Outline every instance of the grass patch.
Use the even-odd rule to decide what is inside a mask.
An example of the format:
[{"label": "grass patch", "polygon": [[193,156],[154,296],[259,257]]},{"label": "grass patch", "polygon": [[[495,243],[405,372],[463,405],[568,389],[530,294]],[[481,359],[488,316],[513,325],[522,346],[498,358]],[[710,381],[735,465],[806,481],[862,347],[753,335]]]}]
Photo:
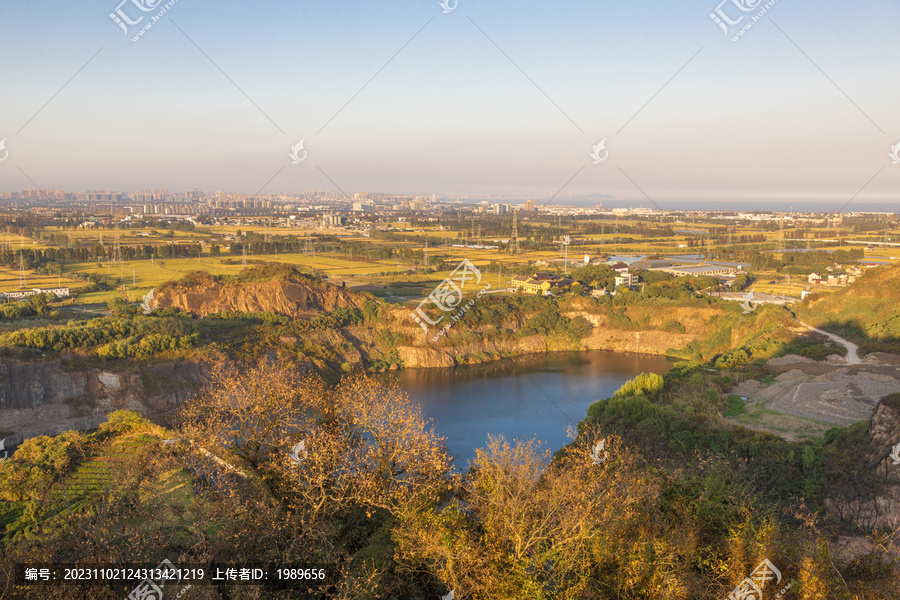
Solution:
[{"label": "grass patch", "polygon": [[724,416],[736,418],[746,413],[745,401],[741,397],[734,395],[728,396],[729,408],[724,412]]}]

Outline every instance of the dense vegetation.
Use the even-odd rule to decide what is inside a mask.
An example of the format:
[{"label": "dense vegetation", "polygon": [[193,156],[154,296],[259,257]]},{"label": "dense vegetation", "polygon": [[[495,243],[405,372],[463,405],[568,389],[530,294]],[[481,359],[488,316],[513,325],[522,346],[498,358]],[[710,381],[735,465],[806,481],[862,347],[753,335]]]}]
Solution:
[{"label": "dense vegetation", "polygon": [[56,352],[68,350],[77,350],[105,358],[145,358],[154,356],[168,350],[192,348],[199,343],[200,336],[197,325],[188,319],[171,316],[147,317],[137,315],[124,317],[104,317],[83,321],[71,321],[65,326],[24,329],[0,335],[0,347],[5,348],[15,347]]},{"label": "dense vegetation", "polygon": [[50,311],[50,304],[57,299],[55,295],[51,293],[37,294],[21,301],[10,302],[0,305],[0,320],[16,320],[30,317],[47,315]]},{"label": "dense vegetation", "polygon": [[[211,387],[187,405],[173,431],[166,431],[127,411],[116,413],[95,433],[30,439],[0,469],[0,526],[5,527],[0,579],[9,574],[10,561],[103,562],[159,562],[164,556],[177,564],[237,561],[322,564],[329,579],[314,591],[281,592],[242,586],[241,598],[439,598],[453,589],[457,598],[596,599],[722,599],[765,558],[781,569],[786,599],[891,598],[900,592],[897,565],[866,556],[838,570],[827,544],[832,528],[818,519],[823,489],[858,491],[872,484],[871,475],[854,468],[864,451],[863,426],[836,432],[820,442],[795,445],[768,436],[726,428],[721,422],[722,390],[731,385],[727,375],[683,367],[664,377],[643,375],[591,409],[575,442],[552,458],[535,441],[490,440],[463,475],[453,471],[443,444],[399,390],[364,377],[347,377],[334,387],[274,366],[216,371]],[[123,590],[69,587],[67,598],[118,598]],[[47,588],[20,589],[25,598],[43,598]],[[232,598],[226,585],[218,592]]]}]

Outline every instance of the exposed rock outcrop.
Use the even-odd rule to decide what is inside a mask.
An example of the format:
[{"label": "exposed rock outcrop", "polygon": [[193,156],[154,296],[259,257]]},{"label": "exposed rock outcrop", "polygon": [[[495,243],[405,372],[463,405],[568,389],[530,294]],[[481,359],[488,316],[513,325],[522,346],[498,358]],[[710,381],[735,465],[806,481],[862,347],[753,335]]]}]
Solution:
[{"label": "exposed rock outcrop", "polygon": [[900,463],[891,457],[893,448],[900,443],[900,394],[893,394],[882,399],[875,410],[867,433],[868,443],[867,453],[863,457],[873,476],[869,478],[871,485],[865,480],[854,490],[842,497],[835,493],[831,493],[824,503],[827,510],[849,525],[866,528],[900,528]]},{"label": "exposed rock outcrop", "polygon": [[163,413],[176,407],[191,396],[206,380],[207,369],[202,365],[190,362],[154,366],[117,373],[98,369],[66,371],[59,361],[43,360],[39,362],[11,361],[0,363],[0,438],[5,438],[8,445],[15,445],[26,439],[41,435],[55,435],[70,429],[84,430],[93,428],[105,420],[108,413],[120,409],[138,410],[150,415]]},{"label": "exposed rock outcrop", "polygon": [[367,297],[334,286],[298,279],[279,279],[263,282],[239,283],[223,283],[208,275],[203,279],[188,286],[176,284],[161,288],[156,295],[160,308],[172,307],[201,316],[227,311],[239,313],[270,312],[298,318],[309,318],[321,312],[328,312],[338,308],[363,308]]},{"label": "exposed rock outcrop", "polygon": [[406,346],[398,348],[399,357],[405,367],[419,368],[452,367],[462,362],[474,362],[469,358],[480,355],[496,357],[536,353],[548,351],[548,347],[544,340],[537,336],[527,338],[446,346],[432,346],[416,347]]}]

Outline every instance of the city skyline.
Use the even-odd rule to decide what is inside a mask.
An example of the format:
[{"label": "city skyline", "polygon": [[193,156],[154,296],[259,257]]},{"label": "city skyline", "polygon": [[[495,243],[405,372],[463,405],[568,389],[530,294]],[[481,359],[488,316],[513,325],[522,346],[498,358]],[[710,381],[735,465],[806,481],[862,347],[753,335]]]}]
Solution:
[{"label": "city skyline", "polygon": [[[17,58],[0,66],[7,91],[0,120],[0,137],[9,156],[0,165],[0,192],[27,189],[218,189],[237,194],[275,194],[322,188],[349,195],[369,191],[412,195],[526,197],[557,203],[569,196],[600,196],[612,203],[668,204],[695,201],[748,209],[760,202],[896,203],[900,169],[888,156],[900,141],[900,117],[894,108],[900,85],[892,76],[900,61],[889,44],[900,6],[867,1],[850,7],[831,1],[811,9],[777,1],[734,43],[710,17],[717,3],[692,1],[676,8],[657,1],[639,6],[551,6],[530,2],[478,5],[462,0],[448,13],[436,2],[391,2],[348,7],[221,3],[216,8],[176,1],[135,43],[131,39],[139,25],[120,28],[109,16],[117,10],[146,22],[155,12],[138,12],[130,1],[54,7],[50,16],[23,5],[6,7],[0,28]],[[755,12],[737,12],[730,1],[718,9],[749,24]],[[590,154],[602,139],[609,158],[597,163]],[[302,139],[303,160],[288,156]]]}]

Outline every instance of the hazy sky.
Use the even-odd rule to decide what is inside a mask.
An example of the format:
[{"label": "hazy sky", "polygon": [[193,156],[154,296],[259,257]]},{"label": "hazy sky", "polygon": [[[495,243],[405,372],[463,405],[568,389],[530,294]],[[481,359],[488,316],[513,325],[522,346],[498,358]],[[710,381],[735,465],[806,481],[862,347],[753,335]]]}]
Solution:
[{"label": "hazy sky", "polygon": [[[0,190],[16,191],[36,185],[47,188],[135,190],[146,187],[279,193],[316,189],[450,195],[487,193],[528,195],[541,202],[556,194],[607,194],[622,199],[644,199],[638,187],[654,200],[720,200],[752,207],[751,200],[844,200],[896,202],[900,199],[900,168],[887,156],[900,140],[900,53],[897,48],[900,2],[893,0],[851,2],[779,0],[735,43],[730,39],[766,5],[758,0],[727,0],[720,11],[730,19],[745,18],[726,35],[710,17],[719,0],[621,2],[462,0],[446,15],[437,0],[348,2],[178,0],[136,43],[130,40],[166,3],[144,13],[135,5],[159,0],[127,0],[119,9],[131,20],[145,17],[126,34],[110,17],[120,0],[33,2],[3,0],[0,10],[4,60],[0,64],[0,137],[10,155],[0,166]],[[303,137],[308,156],[294,166],[287,153]],[[608,160],[596,166],[588,154],[605,137]],[[746,13],[737,8],[740,3],[758,6]]]}]

